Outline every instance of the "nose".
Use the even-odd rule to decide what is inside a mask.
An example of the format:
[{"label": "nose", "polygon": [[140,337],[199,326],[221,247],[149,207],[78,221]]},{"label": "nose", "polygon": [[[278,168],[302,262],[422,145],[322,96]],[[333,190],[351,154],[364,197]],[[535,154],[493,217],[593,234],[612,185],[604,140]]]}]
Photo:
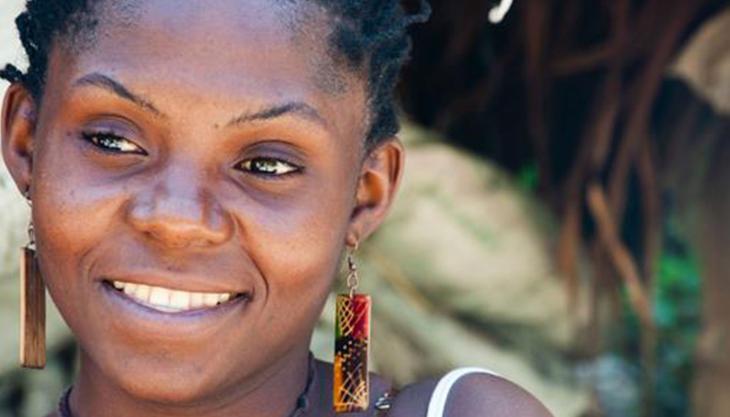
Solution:
[{"label": "nose", "polygon": [[206,191],[201,185],[201,181],[179,172],[170,172],[159,181],[153,181],[146,192],[139,193],[132,202],[128,210],[128,220],[134,229],[163,245],[172,248],[201,247],[220,245],[231,237],[233,228],[232,219],[210,192]]}]

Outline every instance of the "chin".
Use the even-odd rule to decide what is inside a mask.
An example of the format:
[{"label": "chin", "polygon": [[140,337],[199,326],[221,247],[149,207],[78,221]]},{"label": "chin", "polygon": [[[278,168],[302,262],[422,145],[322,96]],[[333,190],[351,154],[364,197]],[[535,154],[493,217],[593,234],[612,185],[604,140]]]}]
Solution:
[{"label": "chin", "polygon": [[116,382],[119,387],[131,397],[147,402],[168,405],[191,406],[225,390],[226,381],[222,378],[214,378],[203,373],[203,368],[175,361],[163,363],[167,361],[156,361],[149,363],[138,359],[133,366],[118,366],[112,367],[109,379]]}]

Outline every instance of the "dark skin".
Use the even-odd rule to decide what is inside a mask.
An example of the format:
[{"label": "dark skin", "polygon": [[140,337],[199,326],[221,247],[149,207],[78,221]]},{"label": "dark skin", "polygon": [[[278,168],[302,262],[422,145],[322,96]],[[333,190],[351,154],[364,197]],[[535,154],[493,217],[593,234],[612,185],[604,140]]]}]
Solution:
[{"label": "dark skin", "polygon": [[[403,172],[404,149],[397,137],[387,138],[370,151],[362,145],[367,126],[365,78],[338,67],[325,49],[328,23],[322,10],[306,5],[275,6],[265,0],[192,2],[157,0],[125,8],[102,7],[94,42],[77,49],[58,41],[51,53],[45,93],[40,107],[19,83],[8,88],[3,106],[2,149],[4,160],[20,191],[30,190],[41,270],[48,290],[81,346],[81,367],[70,402],[75,416],[288,416],[305,384],[310,337],[338,270],[343,250],[365,239],[382,223],[392,203]],[[529,394],[500,378],[474,374],[460,381],[451,394],[459,399],[447,409],[450,416],[539,416],[550,415]],[[113,279],[192,292],[226,292],[240,296],[219,306],[178,313],[161,312],[139,305],[109,285]],[[424,416],[434,380],[405,387],[389,416]],[[318,362],[310,416],[332,416],[330,364]],[[347,88],[338,92],[323,87],[321,75],[334,69]],[[390,386],[385,379],[372,375],[372,395],[375,399]],[[350,415],[374,415],[372,411]]]}]

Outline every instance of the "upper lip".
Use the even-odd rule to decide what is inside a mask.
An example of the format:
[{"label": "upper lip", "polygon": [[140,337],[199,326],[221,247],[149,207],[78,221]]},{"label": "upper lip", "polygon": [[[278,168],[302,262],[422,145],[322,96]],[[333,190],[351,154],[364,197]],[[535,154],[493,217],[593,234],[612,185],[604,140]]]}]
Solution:
[{"label": "upper lip", "polygon": [[252,295],[252,290],[225,282],[215,281],[210,278],[206,278],[195,275],[181,274],[172,275],[149,271],[151,272],[142,272],[119,274],[105,274],[99,278],[104,281],[117,281],[159,287],[163,287],[168,289],[188,292],[246,294]]}]

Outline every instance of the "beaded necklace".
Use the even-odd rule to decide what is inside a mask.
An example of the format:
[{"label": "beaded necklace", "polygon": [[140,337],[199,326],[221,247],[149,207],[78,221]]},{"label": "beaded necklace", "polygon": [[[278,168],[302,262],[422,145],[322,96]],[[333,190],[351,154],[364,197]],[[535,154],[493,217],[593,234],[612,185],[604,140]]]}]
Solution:
[{"label": "beaded necklace", "polygon": [[[308,377],[306,385],[303,391],[296,400],[296,407],[288,417],[302,417],[310,407],[309,394],[310,389],[315,378],[315,368],[316,370],[315,360],[313,355],[310,351],[309,355],[308,370]],[[74,417],[70,408],[70,396],[73,386],[71,386],[65,390],[60,399],[58,405],[57,410],[60,417]]]}]

